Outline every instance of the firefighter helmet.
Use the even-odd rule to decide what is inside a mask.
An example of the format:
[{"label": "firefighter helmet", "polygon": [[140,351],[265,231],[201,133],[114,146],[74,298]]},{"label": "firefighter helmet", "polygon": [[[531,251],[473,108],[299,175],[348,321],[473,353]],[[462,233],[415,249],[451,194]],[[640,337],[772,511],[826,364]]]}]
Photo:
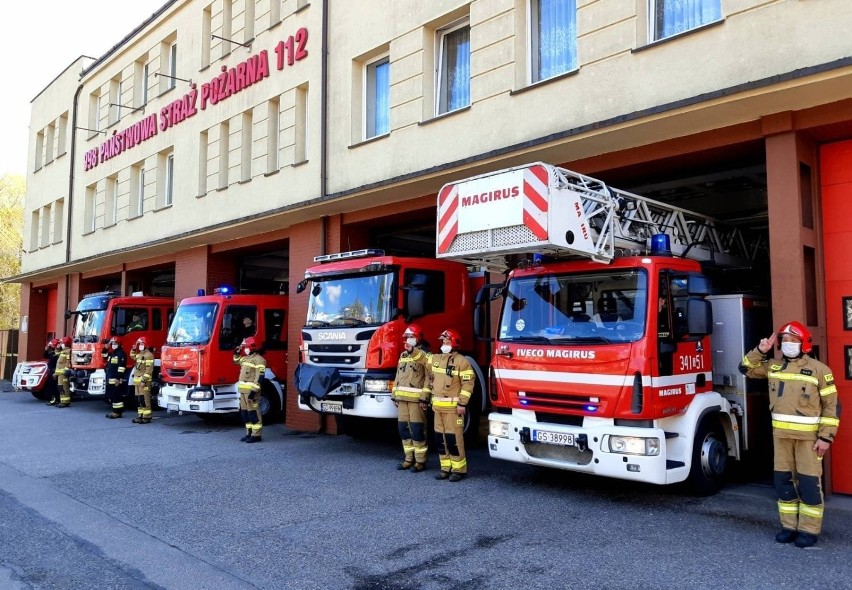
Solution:
[{"label": "firefighter helmet", "polygon": [[64,336],[59,340],[59,344],[70,348],[72,344],[72,340],[69,336]]},{"label": "firefighter helmet", "polygon": [[423,333],[420,327],[416,324],[410,324],[406,329],[403,335],[403,340],[410,338],[415,338],[419,342],[423,340]]},{"label": "firefighter helmet", "polygon": [[121,343],[117,338],[113,337],[109,340],[108,345],[110,347],[114,345],[121,346]]},{"label": "firefighter helmet", "polygon": [[137,350],[139,349],[139,345],[141,344],[143,349],[147,349],[149,346],[147,337],[143,336],[142,336],[137,339],[137,340],[134,346]]},{"label": "firefighter helmet", "polygon": [[799,339],[802,343],[802,352],[806,354],[811,352],[812,348],[812,339],[810,331],[801,323],[797,321],[793,321],[783,325],[776,333],[780,336],[787,334],[792,335]]},{"label": "firefighter helmet", "polygon": [[56,349],[59,345],[59,340],[55,338],[53,338],[48,341],[46,347],[52,348]]},{"label": "firefighter helmet", "polygon": [[251,352],[255,352],[259,349],[259,345],[254,337],[251,336],[244,338],[239,348],[243,349],[248,348]]},{"label": "firefighter helmet", "polygon": [[439,337],[440,340],[449,339],[451,345],[455,350],[461,346],[461,339],[459,333],[454,329],[448,329],[443,331]]}]

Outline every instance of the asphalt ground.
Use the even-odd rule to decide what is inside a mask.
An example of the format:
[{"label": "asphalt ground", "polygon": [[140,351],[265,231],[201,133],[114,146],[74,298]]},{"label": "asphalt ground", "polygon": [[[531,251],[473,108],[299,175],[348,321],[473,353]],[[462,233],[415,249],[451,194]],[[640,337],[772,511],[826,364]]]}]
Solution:
[{"label": "asphalt ground", "polygon": [[107,406],[100,402],[76,402],[68,409],[57,409],[0,385],[0,588],[170,588],[178,589],[261,588],[389,590],[501,588],[783,588],[852,587],[852,498],[835,496],[827,501],[824,532],[817,547],[803,550],[773,542],[778,520],[771,487],[760,484],[736,484],[709,498],[694,498],[683,490],[636,484],[490,460],[484,444],[469,451],[470,477],[459,483],[434,480],[437,461],[432,455],[428,470],[420,475],[394,469],[400,455],[398,444],[386,431],[362,438],[295,433],[279,425],[266,425],[262,444],[239,443],[244,429],[230,421],[207,423],[195,417],[155,412],[151,425],[133,425],[129,411],[122,420],[106,420]]}]

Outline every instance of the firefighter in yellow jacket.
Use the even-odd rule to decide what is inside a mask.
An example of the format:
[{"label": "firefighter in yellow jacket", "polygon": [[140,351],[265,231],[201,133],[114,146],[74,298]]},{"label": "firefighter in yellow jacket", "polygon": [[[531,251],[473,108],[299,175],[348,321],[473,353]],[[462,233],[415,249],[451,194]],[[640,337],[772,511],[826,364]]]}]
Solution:
[{"label": "firefighter in yellow jacket", "polygon": [[465,414],[475,386],[475,374],[468,360],[456,350],[462,344],[457,330],[449,329],[440,334],[441,354],[433,354],[430,360],[430,379],[431,403],[434,414],[434,422],[437,451],[440,459],[440,472],[436,475],[436,479],[448,479],[452,482],[457,482],[463,479],[467,473],[467,464],[463,436]]},{"label": "firefighter in yellow jacket", "polygon": [[426,415],[429,399],[429,390],[427,386],[427,361],[428,353],[422,350],[423,336],[421,329],[415,324],[411,324],[404,332],[403,337],[405,349],[400,356],[392,394],[392,398],[398,410],[398,428],[402,442],[404,459],[396,468],[400,470],[411,469],[413,474],[424,470],[427,458]]},{"label": "firefighter in yellow jacket", "polygon": [[262,441],[262,417],[259,404],[261,393],[260,381],[266,371],[266,362],[254,337],[249,337],[244,339],[234,357],[234,363],[240,365],[240,371],[237,389],[240,396],[240,412],[246,428],[246,435],[240,440],[249,443],[254,443]]},{"label": "firefighter in yellow jacket", "polygon": [[[782,326],[777,333],[763,339],[755,349],[746,354],[740,365],[740,371],[748,377],[768,379],[770,409],[772,416],[774,447],[774,480],[782,529],[775,535],[778,543],[794,542],[797,547],[810,547],[816,543],[822,527],[824,502],[821,484],[823,458],[833,441],[839,425],[837,413],[837,393],[831,369],[808,355],[812,349],[811,334],[801,322],[793,321]],[[782,359],[771,358],[770,354],[780,336]]]},{"label": "firefighter in yellow jacket", "polygon": [[135,363],[133,382],[136,394],[138,417],[132,420],[133,423],[142,424],[150,423],[152,417],[151,390],[154,368],[154,355],[153,350],[148,344],[147,338],[143,336],[138,339],[134,345],[131,355]]},{"label": "firefighter in yellow jacket", "polygon": [[59,340],[58,353],[54,374],[59,392],[59,402],[55,407],[64,408],[69,407],[71,403],[71,397],[69,377],[71,370],[71,353],[72,341],[70,337],[65,336]]}]

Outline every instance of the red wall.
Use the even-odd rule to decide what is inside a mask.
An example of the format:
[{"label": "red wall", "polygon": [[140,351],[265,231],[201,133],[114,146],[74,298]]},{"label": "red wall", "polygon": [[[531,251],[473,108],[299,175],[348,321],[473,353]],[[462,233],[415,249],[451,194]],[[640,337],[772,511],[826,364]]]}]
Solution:
[{"label": "red wall", "polygon": [[[841,416],[839,432],[831,451],[832,491],[836,493],[852,494],[852,462],[848,461],[852,453],[852,380],[846,378],[852,374],[852,326],[846,329],[846,324],[852,324],[852,317],[844,318],[843,297],[852,297],[852,257],[849,250],[852,245],[852,140],[824,145],[821,149],[821,190],[823,239],[824,245],[826,309],[828,350],[827,361],[834,374],[841,403],[845,411]],[[850,347],[850,354],[846,353],[845,347]]]}]

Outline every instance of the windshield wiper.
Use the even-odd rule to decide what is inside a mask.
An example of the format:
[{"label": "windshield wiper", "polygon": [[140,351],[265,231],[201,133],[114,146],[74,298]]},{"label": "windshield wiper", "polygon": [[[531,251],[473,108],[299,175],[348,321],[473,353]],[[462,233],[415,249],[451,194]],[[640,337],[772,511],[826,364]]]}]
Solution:
[{"label": "windshield wiper", "polygon": [[544,344],[551,344],[551,340],[545,337],[539,336],[516,336],[512,337],[501,338],[500,341],[507,342],[537,343]]},{"label": "windshield wiper", "polygon": [[564,343],[579,344],[600,343],[611,344],[612,340],[599,336],[578,336],[576,337],[564,337],[556,338],[551,341],[554,343]]},{"label": "windshield wiper", "polygon": [[337,318],[330,323],[333,325],[353,325],[358,326],[367,325],[367,322],[358,318],[346,317]]},{"label": "windshield wiper", "polygon": [[326,327],[330,325],[330,323],[326,321],[320,320],[311,320],[307,322],[306,323],[305,327]]}]

